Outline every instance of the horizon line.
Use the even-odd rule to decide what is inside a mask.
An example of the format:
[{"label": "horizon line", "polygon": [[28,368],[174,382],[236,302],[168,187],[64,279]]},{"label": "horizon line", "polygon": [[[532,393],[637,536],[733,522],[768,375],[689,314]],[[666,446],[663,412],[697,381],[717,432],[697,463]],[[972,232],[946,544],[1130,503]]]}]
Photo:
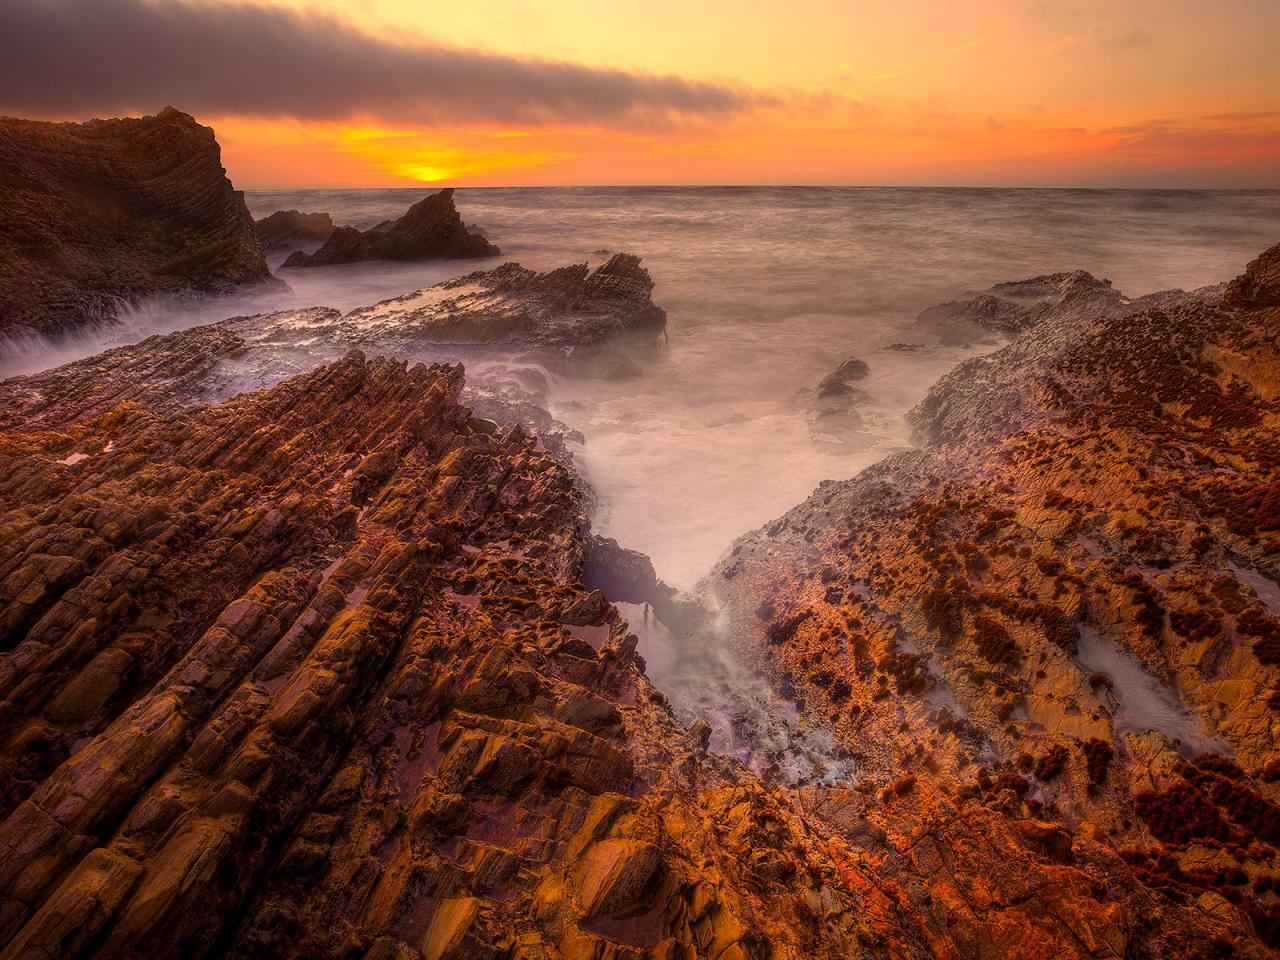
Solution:
[{"label": "horizon line", "polygon": [[441,182],[419,185],[367,186],[338,185],[328,186],[268,186],[234,187],[241,191],[277,192],[387,190],[515,190],[654,189],[679,190],[770,189],[908,190],[1006,191],[1011,190],[1112,192],[1187,192],[1280,193],[1280,186],[1115,186],[906,184],[849,184],[829,183],[673,184],[655,183],[633,184],[605,183],[557,184],[455,184]]}]

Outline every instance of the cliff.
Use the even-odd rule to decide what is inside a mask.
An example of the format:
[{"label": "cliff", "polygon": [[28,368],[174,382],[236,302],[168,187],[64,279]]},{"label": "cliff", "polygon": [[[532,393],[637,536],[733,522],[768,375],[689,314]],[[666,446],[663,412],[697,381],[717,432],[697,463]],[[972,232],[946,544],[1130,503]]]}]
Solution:
[{"label": "cliff", "polygon": [[364,232],[352,227],[336,227],[320,248],[311,253],[296,251],[284,261],[283,267],[312,267],[372,260],[408,261],[431,259],[460,259],[496,256],[501,252],[478,231],[464,224],[454,205],[452,188],[446,188],[417,201],[399,220],[384,222]]},{"label": "cliff", "polygon": [[213,131],[169,106],[157,116],[71,124],[0,118],[0,165],[5,177],[0,197],[0,337],[26,333],[55,334],[112,318],[118,303],[154,293],[182,290],[214,291],[236,284],[270,278],[247,209],[225,174]]}]

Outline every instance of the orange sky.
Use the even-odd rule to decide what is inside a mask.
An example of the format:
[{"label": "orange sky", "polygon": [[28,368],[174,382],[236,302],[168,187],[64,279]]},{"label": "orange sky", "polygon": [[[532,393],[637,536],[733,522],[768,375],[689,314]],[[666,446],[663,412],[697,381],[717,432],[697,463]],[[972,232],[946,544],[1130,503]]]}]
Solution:
[{"label": "orange sky", "polygon": [[[243,90],[219,91],[202,110],[172,98],[218,131],[228,172],[240,187],[665,183],[670,184],[773,183],[1280,187],[1280,3],[1275,0],[1074,0],[842,0],[770,2],[700,0],[474,0],[449,4],[404,0],[274,0],[274,9],[328,37],[346,31],[395,51],[437,48],[492,54],[494,63],[553,62],[545,82],[553,95],[576,84],[573,105],[541,109],[542,87],[517,109],[501,109],[513,81],[497,79],[486,100],[486,63],[467,78],[469,100],[452,110],[447,89],[429,103],[384,100],[377,91],[396,88],[396,78],[354,64],[351,83],[370,87],[328,116],[302,101],[260,103]],[[673,77],[725,92],[733,104],[707,106],[698,94],[659,92],[662,102],[615,109],[592,100],[593,79],[555,75],[555,61],[635,77]],[[182,18],[178,0],[115,0],[169,13]],[[280,43],[280,85],[292,83],[287,39]],[[110,103],[118,108],[142,97],[125,90]],[[148,113],[171,97],[156,89]],[[315,79],[297,82],[302,97]],[[202,0],[230,9],[229,0]]]}]

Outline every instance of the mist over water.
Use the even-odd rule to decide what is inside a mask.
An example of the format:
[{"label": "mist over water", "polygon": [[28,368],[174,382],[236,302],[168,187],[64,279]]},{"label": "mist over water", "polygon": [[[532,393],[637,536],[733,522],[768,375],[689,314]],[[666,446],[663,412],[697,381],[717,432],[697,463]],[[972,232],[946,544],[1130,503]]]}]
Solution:
[{"label": "mist over water", "polygon": [[[909,442],[903,415],[944,371],[996,342],[940,348],[912,325],[920,310],[999,281],[1085,268],[1132,296],[1175,287],[1190,289],[1227,280],[1280,236],[1280,191],[1144,191],[797,188],[584,188],[580,189],[462,189],[454,198],[465,220],[483,228],[504,254],[488,261],[372,264],[281,271],[288,287],[243,290],[224,297],[153,301],[122,312],[122,324],[57,344],[16,344],[0,355],[0,376],[31,372],[148,336],[235,316],[313,305],[348,310],[512,259],[537,270],[585,260],[596,266],[617,251],[638,254],[657,283],[653,299],[668,312],[668,343],[654,352],[635,353],[629,378],[589,379],[547,375],[544,401],[556,417],[586,437],[576,456],[599,498],[594,529],[650,556],[660,578],[691,591],[735,537],[775,518],[799,502],[823,479],[844,479]],[[280,209],[329,212],[337,223],[365,227],[402,214],[425,190],[248,191],[245,199],[256,218]],[[847,357],[861,357],[870,368],[854,415],[813,425],[815,386]],[[657,634],[644,638],[654,673],[682,685],[691,702],[711,696],[697,678],[701,667]],[[723,747],[733,752],[732,717],[715,734]],[[471,379],[487,377],[489,364],[468,363]],[[282,367],[254,386],[298,372]],[[743,687],[738,692],[765,702],[770,694]],[[922,342],[924,349],[887,349]],[[286,255],[268,257],[275,268]]]},{"label": "mist over water", "polygon": [[[660,576],[679,588],[691,589],[736,536],[774,518],[804,498],[823,479],[848,477],[909,441],[903,415],[941,374],[968,355],[993,345],[900,352],[884,350],[891,344],[921,340],[911,323],[923,308],[1000,281],[1071,269],[1087,269],[1133,296],[1178,286],[1188,289],[1228,279],[1280,236],[1280,192],[1225,192],[795,188],[460,189],[455,198],[464,219],[483,228],[509,259],[539,270],[584,259],[596,265],[614,251],[638,253],[658,284],[653,299],[668,311],[669,348],[639,361],[642,375],[628,380],[554,380],[549,399],[553,414],[586,436],[579,460],[600,496],[596,529],[650,555]],[[851,355],[867,360],[871,376],[856,385],[870,396],[858,407],[863,429],[843,445],[813,441],[806,406],[792,399]],[[330,211],[336,222],[365,227],[401,213],[421,191],[250,192],[246,197],[256,217],[283,208]],[[363,275],[366,283],[425,283],[481,264],[356,268],[314,280],[306,270],[284,272],[304,301],[343,306],[352,291],[324,291]]]}]

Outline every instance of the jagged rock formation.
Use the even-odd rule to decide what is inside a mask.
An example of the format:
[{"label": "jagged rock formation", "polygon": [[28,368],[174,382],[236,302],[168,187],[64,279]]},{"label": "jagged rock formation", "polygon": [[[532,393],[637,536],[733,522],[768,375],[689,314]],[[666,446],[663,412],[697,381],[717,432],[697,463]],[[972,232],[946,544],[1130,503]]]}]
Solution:
[{"label": "jagged rock formation", "polygon": [[410,261],[441,258],[458,259],[496,256],[501,252],[477,230],[464,224],[454,205],[452,188],[446,188],[417,202],[398,220],[384,222],[366,231],[350,227],[336,227],[321,247],[312,253],[296,251],[284,262],[283,267],[311,267],[374,260]]},{"label": "jagged rock formation", "polygon": [[460,369],[371,360],[356,353],[274,389],[167,414],[130,399],[59,428],[6,433],[0,452],[3,594],[0,604],[0,784],[0,955],[7,957],[495,957],[858,956],[875,938],[864,921],[891,904],[859,874],[861,858],[840,839],[813,832],[796,801],[704,752],[671,717],[634,656],[634,641],[609,603],[580,584],[585,520],[571,475],[517,428],[499,428],[459,407]]},{"label": "jagged rock formation", "polygon": [[111,318],[118,303],[154,293],[189,289],[209,291],[270,278],[244,202],[226,177],[213,131],[169,106],[156,116],[73,124],[0,118],[0,166],[6,174],[0,201],[0,337],[26,333],[54,334]]},{"label": "jagged rock formation", "polygon": [[[592,272],[583,263],[540,274],[510,263],[345,314],[325,307],[241,317],[152,338],[44,372],[0,382],[0,429],[58,428],[81,417],[104,413],[127,399],[167,412],[193,403],[217,401],[241,391],[246,383],[268,386],[288,375],[334,359],[353,348],[392,352],[401,358],[439,353],[439,344],[502,349],[510,356],[531,355],[546,363],[590,373],[609,362],[611,342],[634,339],[651,343],[665,328],[665,312],[651,301],[653,282],[637,257],[620,253]],[[486,410],[497,412],[529,407],[506,397],[488,397]],[[539,426],[550,422],[544,412]]]},{"label": "jagged rock formation", "polygon": [[[925,309],[916,320],[917,327],[946,344],[959,344],[993,334],[1009,337],[1061,316],[1139,311],[1150,307],[1174,305],[1189,296],[1181,291],[1166,291],[1131,300],[1113,288],[1111,281],[1097,279],[1084,270],[1040,276],[1022,281],[999,283],[969,299],[947,302]],[[1198,291],[1201,298],[1210,296],[1212,291]]]},{"label": "jagged rock formation", "polygon": [[328,213],[306,213],[295,210],[280,210],[254,222],[254,232],[264,250],[292,250],[311,243],[321,244],[328,239],[336,227]]},{"label": "jagged rock formation", "polygon": [[1232,307],[1251,309],[1280,305],[1280,244],[1270,248],[1249,264],[1245,272],[1228,285],[1224,294],[1224,303]]},{"label": "jagged rock formation", "polygon": [[475,344],[519,344],[560,349],[595,346],[627,333],[651,338],[665,329],[666,312],[652,302],[653,280],[635,255],[617,254],[592,272],[585,262],[538,273],[511,262],[486,272],[474,272],[420,291],[350,312],[343,322],[374,337],[392,329],[402,336],[412,336],[438,343]]},{"label": "jagged rock formation", "polygon": [[859,758],[858,800],[813,801],[815,817],[875,837],[880,874],[895,876],[939,956],[1266,956],[1280,947],[1280,391],[1279,246],[1253,262],[1222,299],[1218,290],[1132,302],[1080,275],[1068,275],[1063,296],[1042,298],[1045,278],[995,289],[1040,292],[1009,347],[963,364],[940,382],[913,415],[923,449],[896,456],[846,482],[823,484],[805,504],[738,543],[717,574],[719,591],[767,671]]}]

